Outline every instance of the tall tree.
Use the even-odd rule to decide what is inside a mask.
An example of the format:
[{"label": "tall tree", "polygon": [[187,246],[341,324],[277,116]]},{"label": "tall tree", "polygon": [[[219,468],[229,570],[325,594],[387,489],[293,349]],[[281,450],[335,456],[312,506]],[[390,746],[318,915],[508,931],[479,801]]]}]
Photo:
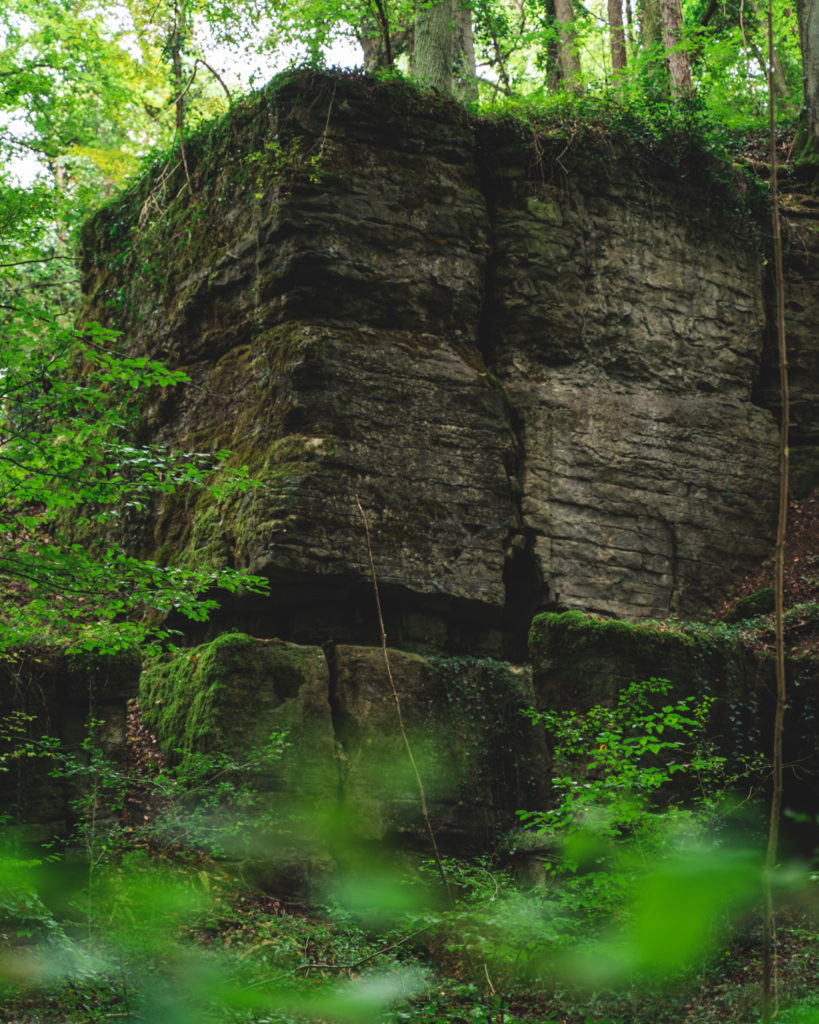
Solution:
[{"label": "tall tree", "polygon": [[622,10],[622,0],[608,0],[608,15],[610,38],[610,46],[612,67],[615,72],[622,70],[627,66],[627,60]]},{"label": "tall tree", "polygon": [[565,87],[571,90],[578,90],[580,86],[580,74],[581,68],[576,35],[574,11],[571,0],[554,0],[556,21],[558,30],[559,46],[558,56],[561,72],[561,80]]},{"label": "tall tree", "polygon": [[814,163],[819,157],[819,2],[815,0],[797,0],[797,7],[802,58],[806,129],[806,142],[804,156],[812,155]]},{"label": "tall tree", "polygon": [[461,0],[437,0],[430,4],[419,7],[414,23],[414,39],[411,70],[416,79],[448,96],[466,100],[478,99],[471,8]]},{"label": "tall tree", "polygon": [[674,94],[679,98],[692,94],[693,89],[689,56],[683,42],[683,18],[680,0],[660,0],[660,18],[664,45]]}]

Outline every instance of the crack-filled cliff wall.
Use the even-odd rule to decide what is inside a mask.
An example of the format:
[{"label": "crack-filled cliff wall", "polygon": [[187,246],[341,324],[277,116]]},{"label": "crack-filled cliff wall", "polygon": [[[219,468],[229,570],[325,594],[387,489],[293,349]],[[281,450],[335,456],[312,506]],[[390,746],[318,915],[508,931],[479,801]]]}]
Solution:
[{"label": "crack-filled cliff wall", "polygon": [[303,74],[280,81],[186,144],[186,168],[176,156],[88,224],[84,237],[85,316],[122,329],[128,348],[185,368],[192,381],[145,411],[145,437],[199,450],[229,448],[261,483],[243,495],[168,503],[152,519],[133,523],[134,542],[162,559],[214,558],[270,577],[271,598],[243,608],[242,626],[257,635],[303,641],[371,639],[375,631],[366,545],[356,497],[367,511],[391,640],[474,652],[512,650],[537,609],[570,607],[623,617],[697,615],[717,600],[769,547],[775,513],[776,429],[761,371],[766,334],[762,244],[751,217],[737,206],[738,185],[724,181],[693,151],[670,160],[603,140],[574,145],[508,124],[479,123],[454,104],[364,79]]}]

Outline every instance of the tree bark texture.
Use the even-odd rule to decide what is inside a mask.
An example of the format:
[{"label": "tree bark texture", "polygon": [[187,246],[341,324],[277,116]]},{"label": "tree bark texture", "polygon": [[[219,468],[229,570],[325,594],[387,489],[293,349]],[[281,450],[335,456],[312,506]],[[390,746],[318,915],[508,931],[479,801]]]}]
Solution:
[{"label": "tree bark texture", "polygon": [[661,43],[662,39],[659,4],[659,0],[642,0],[638,8],[639,12],[640,34],[643,47],[647,48]]},{"label": "tree bark texture", "polygon": [[389,25],[389,51],[386,45],[387,41],[380,26],[373,21],[367,21],[360,24],[356,37],[363,51],[365,71],[370,73],[394,67],[395,59],[412,50],[412,27],[406,28]]},{"label": "tree bark texture", "polygon": [[[562,79],[562,67],[560,63],[560,45],[558,40],[550,33],[547,37],[545,52],[545,62],[547,81],[547,86],[550,92],[555,92],[559,89]],[[550,28],[556,27],[555,0],[544,0],[547,23]]]},{"label": "tree bark texture", "polygon": [[608,0],[608,15],[610,35],[610,44],[612,68],[615,72],[624,69],[627,65],[627,61],[621,0]]},{"label": "tree bark texture", "polygon": [[555,0],[555,11],[560,45],[559,58],[562,79],[568,88],[575,90],[580,89],[580,60],[576,45],[576,33],[574,27],[574,13],[571,0]]},{"label": "tree bark texture", "polygon": [[797,0],[797,8],[802,56],[804,95],[808,128],[815,150],[819,145],[819,0]]},{"label": "tree bark texture", "polygon": [[660,0],[660,15],[663,41],[674,93],[678,98],[692,94],[693,90],[688,52],[680,46],[683,22],[680,0]]},{"label": "tree bark texture", "polygon": [[427,8],[419,10],[415,18],[412,74],[419,82],[450,97],[466,100],[477,98],[477,85],[475,73],[475,61],[470,8],[462,5],[458,0],[441,0]]}]

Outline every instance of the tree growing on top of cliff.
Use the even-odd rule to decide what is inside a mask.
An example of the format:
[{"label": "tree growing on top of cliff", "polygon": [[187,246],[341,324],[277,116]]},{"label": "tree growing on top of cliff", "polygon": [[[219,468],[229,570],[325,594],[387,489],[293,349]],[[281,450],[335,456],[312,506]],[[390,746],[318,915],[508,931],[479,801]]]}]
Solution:
[{"label": "tree growing on top of cliff", "polygon": [[411,73],[419,82],[434,88],[445,95],[467,100],[478,99],[471,7],[463,0],[438,0],[420,6],[414,20],[414,39],[411,63]]},{"label": "tree growing on top of cliff", "polygon": [[803,120],[800,133],[799,162],[803,165],[811,166],[819,170],[819,2],[815,0],[797,0],[796,4],[798,15],[801,53],[802,57],[804,103]]}]

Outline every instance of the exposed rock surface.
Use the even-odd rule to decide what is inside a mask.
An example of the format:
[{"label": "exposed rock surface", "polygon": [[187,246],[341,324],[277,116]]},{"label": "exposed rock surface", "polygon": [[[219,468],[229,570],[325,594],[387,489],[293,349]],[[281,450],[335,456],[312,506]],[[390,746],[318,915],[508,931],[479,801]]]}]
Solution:
[{"label": "exposed rock surface", "polygon": [[243,497],[199,507],[168,505],[142,531],[142,546],[163,558],[212,556],[269,575],[272,600],[244,614],[257,634],[311,642],[375,638],[365,541],[356,495],[367,511],[391,639],[460,650],[520,648],[532,611],[560,604],[624,617],[695,614],[712,605],[767,550],[772,530],[776,464],[774,420],[756,401],[765,330],[762,260],[752,221],[736,210],[731,184],[720,183],[691,155],[672,168],[654,157],[599,143],[568,152],[564,140],[534,139],[515,126],[472,123],[458,106],[366,80],[302,75],[277,83],[186,148],[193,196],[180,169],[153,176],[99,215],[85,230],[86,315],[125,329],[129,347],[186,367],[194,383],[150,409],[144,430],[153,439],[202,448],[229,447],[262,483]]},{"label": "exposed rock surface", "polygon": [[[785,303],[785,328],[787,345],[790,411],[791,490],[797,498],[806,498],[819,484],[819,404],[817,400],[817,383],[819,376],[819,307],[816,301],[819,260],[819,201],[813,197],[788,195],[783,205],[783,240],[786,262]],[[769,338],[760,375],[757,399],[775,410],[779,408],[779,377],[774,313],[771,309],[769,317]]]},{"label": "exposed rock surface", "polygon": [[[691,696],[712,701],[707,727],[709,736],[731,770],[741,777],[745,766],[772,749],[776,686],[774,653],[743,640],[723,627],[691,624],[683,628],[609,620],[572,611],[561,614],[547,613],[535,617],[530,633],[535,700],[539,710],[587,710],[596,705],[613,706],[628,684],[654,678],[668,680],[672,687],[662,704]],[[796,824],[790,837],[809,851],[819,839],[816,817],[817,793],[815,780],[819,763],[818,699],[816,690],[817,660],[797,654],[786,659],[788,709],[785,718],[784,748],[787,760],[784,775],[786,817]]]},{"label": "exposed rock surface", "polygon": [[[342,644],[320,647],[257,639],[244,634],[226,634],[210,643],[180,652],[143,675],[140,697],[146,721],[156,732],[165,756],[178,758],[180,750],[216,751],[245,761],[273,730],[286,730],[288,745],[280,761],[268,766],[256,781],[271,793],[271,806],[283,812],[283,819],[336,816],[338,802],[346,809],[352,831],[363,841],[398,839],[405,845],[427,842],[417,783],[409,762],[381,649]],[[533,703],[530,675],[484,658],[431,659],[391,649],[391,670],[399,688],[402,719],[419,769],[438,840],[447,850],[464,852],[491,847],[500,833],[515,823],[517,809],[543,807],[547,794],[548,758],[543,733],[521,713]]]}]

